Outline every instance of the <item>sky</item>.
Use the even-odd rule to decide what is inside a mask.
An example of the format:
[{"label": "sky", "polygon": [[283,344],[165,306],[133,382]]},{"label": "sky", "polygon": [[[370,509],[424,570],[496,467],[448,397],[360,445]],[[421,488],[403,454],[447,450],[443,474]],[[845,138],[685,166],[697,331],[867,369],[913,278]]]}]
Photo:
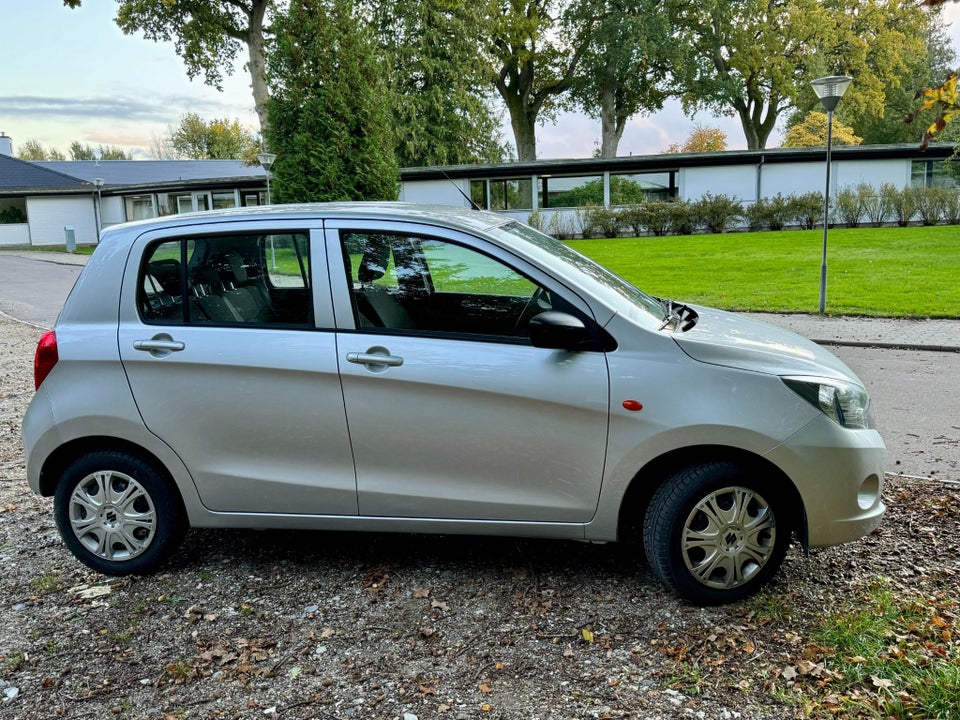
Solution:
[{"label": "sky", "polygon": [[[195,112],[205,119],[234,118],[255,131],[258,127],[247,74],[243,69],[244,51],[232,76],[224,78],[223,93],[204,84],[200,78],[190,81],[172,43],[156,43],[137,35],[125,36],[113,21],[117,4],[112,0],[85,0],[79,9],[64,8],[61,0],[0,0],[0,25],[5,39],[0,48],[0,130],[12,138],[15,153],[29,139],[60,150],[66,155],[74,139],[82,144],[120,146],[137,158],[150,158],[152,147],[173,128],[186,113]],[[619,147],[619,155],[652,155],[687,137],[696,124],[718,127],[726,133],[730,150],[746,147],[738,120],[704,113],[687,119],[677,103],[672,103],[654,115],[634,117],[629,123]],[[542,159],[591,157],[600,137],[599,122],[580,114],[564,113],[554,122],[538,127],[538,157]],[[944,11],[955,46],[960,47],[960,4],[949,3]],[[504,138],[513,139],[504,117]]]}]

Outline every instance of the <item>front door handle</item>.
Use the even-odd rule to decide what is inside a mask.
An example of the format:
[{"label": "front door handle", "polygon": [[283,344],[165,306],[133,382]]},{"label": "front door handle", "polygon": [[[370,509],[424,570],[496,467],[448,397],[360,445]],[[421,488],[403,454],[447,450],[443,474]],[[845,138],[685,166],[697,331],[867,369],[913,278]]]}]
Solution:
[{"label": "front door handle", "polygon": [[389,367],[397,367],[402,366],[404,361],[402,357],[395,356],[391,355],[387,349],[379,346],[369,348],[366,352],[351,352],[347,354],[346,358],[348,362],[364,365],[369,370],[373,372],[381,372],[385,370]]},{"label": "front door handle", "polygon": [[185,344],[179,341],[175,341],[169,334],[161,333],[148,340],[140,340],[134,341],[133,346],[135,350],[146,351],[155,357],[165,357],[173,352],[178,352],[185,349]]}]

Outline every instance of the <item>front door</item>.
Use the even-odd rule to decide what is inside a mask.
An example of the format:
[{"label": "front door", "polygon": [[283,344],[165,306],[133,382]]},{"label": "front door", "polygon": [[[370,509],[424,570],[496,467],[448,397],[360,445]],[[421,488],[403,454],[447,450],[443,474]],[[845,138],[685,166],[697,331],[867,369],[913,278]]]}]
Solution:
[{"label": "front door", "polygon": [[[608,370],[603,352],[572,353],[531,347],[526,326],[532,316],[546,309],[573,309],[560,290],[541,283],[496,256],[496,250],[466,238],[445,238],[382,226],[362,229],[328,229],[327,239],[332,277],[342,256],[342,276],[332,280],[338,325],[354,326],[338,333],[337,349],[357,474],[359,513],[368,516],[423,517],[511,521],[587,522],[594,517],[605,459],[608,415]],[[338,291],[350,297],[336,304]]]}]

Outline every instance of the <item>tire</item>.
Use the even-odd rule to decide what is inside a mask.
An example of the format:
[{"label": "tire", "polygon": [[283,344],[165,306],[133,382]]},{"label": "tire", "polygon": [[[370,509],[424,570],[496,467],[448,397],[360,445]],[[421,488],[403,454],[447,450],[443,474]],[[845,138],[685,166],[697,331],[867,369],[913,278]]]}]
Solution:
[{"label": "tire", "polygon": [[654,495],[648,508],[644,523],[644,544],[650,566],[659,579],[688,601],[698,605],[713,605],[737,601],[753,594],[763,587],[779,569],[788,547],[791,533],[786,503],[771,477],[763,483],[741,465],[727,462],[715,462],[683,469],[667,480]]},{"label": "tire", "polygon": [[55,519],[61,536],[69,549],[80,561],[95,570],[108,575],[127,575],[147,572],[159,566],[181,543],[187,528],[182,502],[167,474],[151,460],[124,451],[98,451],[82,456],[69,465],[58,483],[54,498]]}]

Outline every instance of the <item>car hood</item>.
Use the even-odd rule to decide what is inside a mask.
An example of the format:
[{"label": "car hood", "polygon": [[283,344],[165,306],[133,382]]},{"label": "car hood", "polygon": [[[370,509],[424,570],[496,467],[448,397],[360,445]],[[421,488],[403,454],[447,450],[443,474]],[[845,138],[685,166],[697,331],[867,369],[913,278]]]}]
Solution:
[{"label": "car hood", "polygon": [[794,333],[746,316],[703,307],[694,307],[700,318],[693,328],[685,332],[676,332],[672,337],[685,353],[694,359],[705,363],[778,375],[807,375],[859,381],[854,373],[836,356],[814,343]]}]

